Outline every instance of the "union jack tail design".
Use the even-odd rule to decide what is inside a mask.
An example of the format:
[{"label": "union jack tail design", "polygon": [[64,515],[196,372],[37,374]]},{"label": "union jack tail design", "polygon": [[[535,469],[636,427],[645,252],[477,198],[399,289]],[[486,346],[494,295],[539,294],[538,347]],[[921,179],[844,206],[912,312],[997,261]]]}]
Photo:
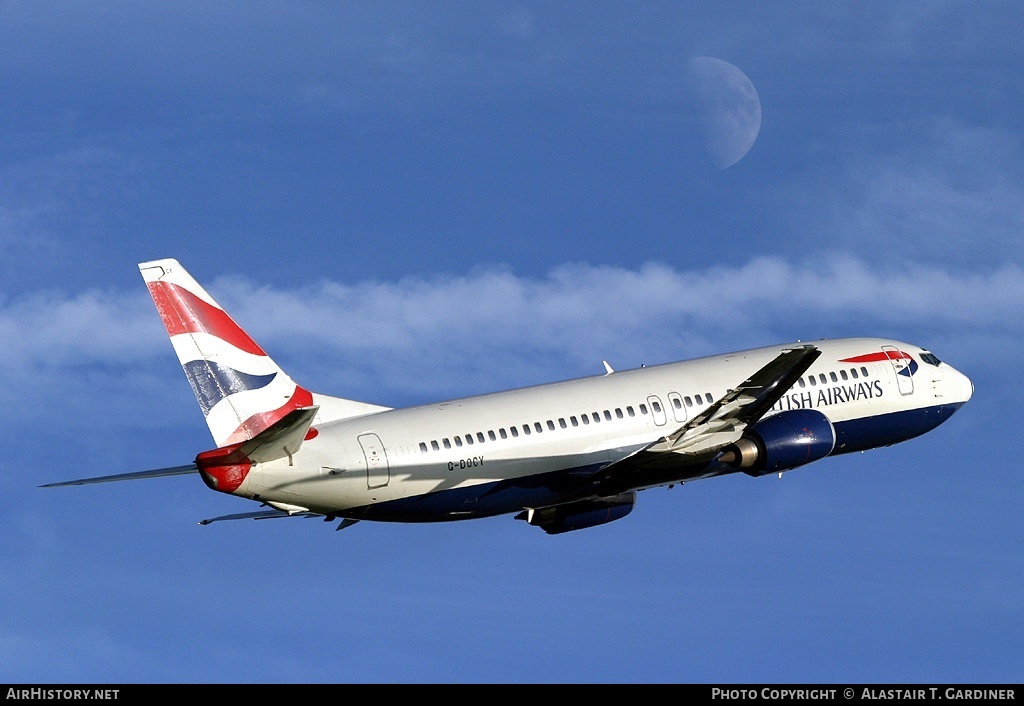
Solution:
[{"label": "union jack tail design", "polygon": [[140,270],[215,441],[219,447],[249,440],[294,410],[313,404],[313,395],[290,378],[233,320],[175,259],[162,259],[139,264]]}]

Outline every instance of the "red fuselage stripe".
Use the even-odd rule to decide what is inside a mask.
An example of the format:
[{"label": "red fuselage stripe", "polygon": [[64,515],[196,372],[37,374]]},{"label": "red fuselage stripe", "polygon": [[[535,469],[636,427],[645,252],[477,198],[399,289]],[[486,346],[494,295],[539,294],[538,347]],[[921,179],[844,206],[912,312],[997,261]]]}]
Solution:
[{"label": "red fuselage stripe", "polygon": [[839,362],[854,363],[862,363],[875,362],[898,359],[911,359],[910,355],[901,351],[880,351],[874,353],[848,358],[839,360]]}]

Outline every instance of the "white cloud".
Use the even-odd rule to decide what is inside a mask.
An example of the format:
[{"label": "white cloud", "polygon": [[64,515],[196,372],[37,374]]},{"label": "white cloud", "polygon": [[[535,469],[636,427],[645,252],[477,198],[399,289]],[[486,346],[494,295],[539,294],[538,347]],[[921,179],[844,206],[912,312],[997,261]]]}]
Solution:
[{"label": "white cloud", "polygon": [[152,333],[159,330],[159,320],[151,303],[145,308],[146,302],[139,295],[89,291],[70,297],[56,293],[43,293],[0,304],[0,368],[10,371],[57,370],[98,363],[123,364],[152,355],[152,337],[140,336],[140,332]]},{"label": "white cloud", "polygon": [[[851,257],[831,256],[796,264],[779,258],[758,258],[741,266],[686,271],[655,263],[636,269],[565,264],[542,278],[521,277],[502,269],[480,270],[467,275],[345,285],[333,282],[296,290],[272,290],[235,277],[207,283],[212,294],[295,378],[320,391],[386,403],[380,392],[433,398],[601,372],[602,358],[621,368],[789,340],[848,335],[894,335],[930,345],[935,336],[947,341],[976,339],[1024,341],[1024,269],[1007,263],[985,272],[958,272],[927,266],[881,270]],[[11,399],[52,395],[58,405],[76,404],[75,397],[113,396],[126,406],[144,390],[146,399],[190,397],[184,377],[168,382],[165,376],[174,366],[172,350],[144,290],[130,293],[92,291],[69,297],[42,294],[0,304],[0,367]]]},{"label": "white cloud", "polygon": [[725,326],[747,326],[757,337],[783,334],[794,322],[832,321],[837,313],[887,325],[916,318],[978,328],[998,327],[1020,333],[1024,326],[1015,319],[1024,307],[1024,270],[1010,262],[982,272],[957,273],[938,267],[904,265],[882,270],[854,257],[834,255],[797,264],[778,258],[757,258],[741,266],[682,271],[655,262],[634,270],[610,266],[562,265],[541,279],[519,277],[507,270],[483,270],[467,276],[434,279],[409,278],[395,283],[326,284],[302,292],[255,289],[238,280],[231,282],[228,293],[242,318],[260,322],[270,335],[302,336],[348,350],[408,350],[456,339],[465,350],[485,350],[496,345],[521,344],[569,352],[597,345],[618,345],[624,337],[639,336],[648,341],[666,336],[676,339],[687,336],[679,327],[711,339],[736,339],[735,332],[715,334]]}]

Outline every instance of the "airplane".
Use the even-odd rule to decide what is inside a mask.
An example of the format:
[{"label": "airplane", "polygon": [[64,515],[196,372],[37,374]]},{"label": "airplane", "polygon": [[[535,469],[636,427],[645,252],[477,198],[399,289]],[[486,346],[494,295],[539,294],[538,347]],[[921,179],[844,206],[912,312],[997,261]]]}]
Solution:
[{"label": "airplane", "polygon": [[633,510],[639,491],[741,472],[753,477],[784,473],[825,458],[904,442],[938,427],[971,398],[974,388],[968,377],[920,346],[884,338],[848,338],[789,343],[625,370],[605,364],[603,374],[404,408],[393,408],[313,392],[291,379],[174,258],[140,262],[138,266],[216,444],[188,465],[46,484],[53,487],[197,473],[210,489],[258,502],[263,509],[204,519],[202,525],[222,520],[316,517],[345,528],[362,521],[409,523],[454,521],[510,515],[552,535],[598,526],[623,518]]}]

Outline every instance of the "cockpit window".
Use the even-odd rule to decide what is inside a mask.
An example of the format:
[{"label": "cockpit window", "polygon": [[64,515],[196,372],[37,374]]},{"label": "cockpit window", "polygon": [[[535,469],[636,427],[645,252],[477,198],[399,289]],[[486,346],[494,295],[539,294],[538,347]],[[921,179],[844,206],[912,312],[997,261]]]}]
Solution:
[{"label": "cockpit window", "polygon": [[936,366],[940,365],[940,360],[933,354],[926,351],[920,352],[920,357],[923,362]]}]

